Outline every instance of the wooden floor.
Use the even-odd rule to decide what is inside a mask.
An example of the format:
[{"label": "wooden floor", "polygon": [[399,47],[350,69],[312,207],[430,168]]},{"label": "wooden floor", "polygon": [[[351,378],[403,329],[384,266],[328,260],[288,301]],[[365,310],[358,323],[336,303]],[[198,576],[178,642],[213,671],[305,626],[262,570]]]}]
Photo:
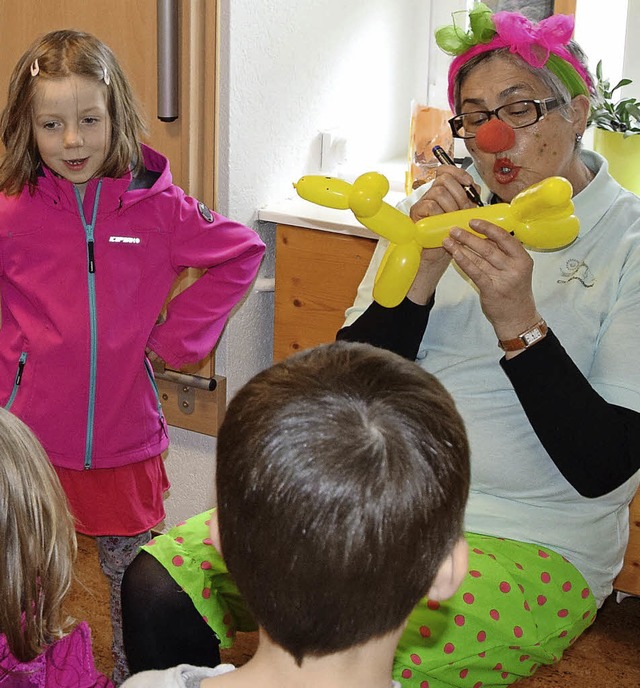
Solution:
[{"label": "wooden floor", "polygon": [[[640,684],[640,598],[626,598],[619,604],[613,595],[605,603],[592,627],[566,652],[563,660],[554,666],[543,667],[531,678],[523,680],[517,684],[519,688],[637,688]],[[94,652],[97,667],[104,673],[110,674],[112,667],[110,652],[110,626],[108,606],[108,589],[98,565],[95,544],[91,538],[79,536],[78,580],[74,586],[68,601],[68,610],[78,620],[86,619],[92,628]],[[255,646],[256,639],[255,634],[240,634],[235,646],[232,650],[224,652],[223,660],[239,666],[249,659]]]}]

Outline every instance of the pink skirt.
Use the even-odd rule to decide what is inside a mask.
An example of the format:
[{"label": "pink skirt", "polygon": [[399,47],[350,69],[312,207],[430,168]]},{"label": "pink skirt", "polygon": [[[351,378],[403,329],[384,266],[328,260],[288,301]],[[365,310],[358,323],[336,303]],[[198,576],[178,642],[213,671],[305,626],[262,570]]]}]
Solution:
[{"label": "pink skirt", "polygon": [[91,536],[113,535],[130,536],[147,531],[165,518],[164,494],[170,487],[161,454],[149,459],[115,468],[88,470],[74,470],[54,466],[69,502],[70,508],[76,520],[76,531]]}]

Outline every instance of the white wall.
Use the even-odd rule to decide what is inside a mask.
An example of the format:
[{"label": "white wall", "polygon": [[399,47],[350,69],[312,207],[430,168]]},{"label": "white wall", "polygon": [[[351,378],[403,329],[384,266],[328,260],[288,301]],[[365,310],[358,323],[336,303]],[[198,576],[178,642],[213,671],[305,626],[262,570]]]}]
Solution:
[{"label": "white wall", "polygon": [[626,37],[622,75],[633,80],[633,84],[629,85],[624,92],[625,96],[640,98],[640,40],[637,39],[640,35],[640,0],[628,0],[628,11],[626,19]]},{"label": "white wall", "polygon": [[[623,76],[633,80],[633,84],[616,92],[619,96],[640,97],[640,49],[636,38],[640,29],[640,0],[608,0],[606,11],[602,11],[600,3],[596,5],[595,0],[577,0],[576,15],[575,38],[587,54],[589,67],[595,78],[596,64],[602,60],[603,74],[614,86]],[[593,128],[588,128],[583,143],[588,148],[593,146]]]},{"label": "white wall", "polygon": [[[576,7],[576,16],[575,37],[588,56],[590,69],[595,74],[596,65],[600,59],[603,63],[603,73],[614,84],[622,77],[625,52],[625,26],[628,10],[628,0],[607,0],[605,12],[598,3],[600,9],[595,9],[593,0],[578,0]],[[632,3],[640,5],[639,0],[632,0]]]},{"label": "white wall", "polygon": [[[445,104],[447,57],[433,49],[431,38],[434,28],[451,22],[451,12],[464,6],[465,0],[296,0],[221,0],[221,36],[219,190],[218,211],[257,228],[269,248],[260,275],[272,278],[274,257],[274,226],[257,222],[257,209],[291,194],[291,184],[303,174],[319,169],[320,131],[337,128],[337,135],[348,139],[343,167],[364,171],[374,162],[406,155],[411,99],[419,99],[441,107]],[[271,364],[273,331],[273,293],[252,293],[233,316],[217,349],[216,372],[227,376],[229,397],[252,375]],[[172,428],[167,467],[173,486],[167,504],[167,525],[171,525],[214,504],[214,438]],[[609,0],[606,13],[595,0],[578,0],[577,40],[585,42],[593,66],[602,55],[611,75],[624,60],[624,15],[629,1],[630,37],[639,35],[640,0]],[[638,72],[637,43],[627,45],[625,71],[640,87],[640,78],[630,74],[631,62]],[[616,16],[617,22],[602,26]]]},{"label": "white wall", "polygon": [[[269,248],[260,276],[273,276],[274,225],[256,222],[258,209],[291,193],[293,180],[319,167],[320,144],[319,131],[333,129],[347,140],[345,165],[364,170],[377,161],[406,155],[411,99],[425,99],[429,44],[429,3],[424,0],[259,0],[221,0],[220,129],[218,211],[258,229]],[[254,374],[272,363],[273,293],[252,293],[232,317],[216,353],[216,372],[227,376],[229,397]],[[209,507],[213,502],[215,439],[172,428],[167,470],[173,486],[166,504],[168,526]]]}]

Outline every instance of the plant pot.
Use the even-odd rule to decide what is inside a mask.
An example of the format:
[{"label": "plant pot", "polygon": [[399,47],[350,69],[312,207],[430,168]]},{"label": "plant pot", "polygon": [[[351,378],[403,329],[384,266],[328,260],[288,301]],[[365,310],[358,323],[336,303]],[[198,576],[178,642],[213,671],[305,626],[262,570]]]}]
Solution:
[{"label": "plant pot", "polygon": [[640,196],[640,135],[636,134],[625,137],[621,133],[595,128],[594,133],[594,150],[602,155],[608,162],[609,171],[613,178],[626,189]]}]

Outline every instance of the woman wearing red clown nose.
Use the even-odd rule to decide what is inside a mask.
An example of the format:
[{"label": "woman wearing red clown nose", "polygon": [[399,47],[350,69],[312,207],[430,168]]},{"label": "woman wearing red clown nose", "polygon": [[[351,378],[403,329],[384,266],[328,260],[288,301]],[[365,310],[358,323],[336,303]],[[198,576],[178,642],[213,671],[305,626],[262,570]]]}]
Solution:
[{"label": "woman wearing red clown nose", "polygon": [[[394,678],[405,688],[431,688],[508,685],[561,657],[567,646],[589,626],[620,568],[628,531],[627,504],[639,484],[640,404],[640,199],[622,189],[608,174],[605,160],[579,146],[587,121],[592,82],[577,48],[570,41],[573,19],[557,15],[534,26],[518,13],[494,14],[479,2],[471,12],[471,33],[451,27],[438,32],[438,42],[456,57],[449,72],[453,133],[465,139],[474,164],[468,171],[444,164],[430,188],[421,187],[402,206],[414,219],[474,206],[464,189],[473,183],[485,201],[509,201],[524,188],[558,174],[570,180],[581,233],[572,245],[557,251],[529,253],[515,237],[489,222],[475,222],[486,240],[455,228],[440,248],[423,250],[421,268],[406,299],[394,308],[384,308],[372,300],[373,282],[386,247],[382,240],[338,338],[367,342],[396,351],[436,374],[452,394],[464,420],[471,445],[471,489],[465,520],[471,566],[458,594],[446,602],[422,601],[411,614],[395,655]],[[175,650],[174,655],[204,665],[218,661],[212,649],[216,637],[227,643],[227,629],[247,622],[238,599],[225,588],[223,575],[211,579],[214,590],[203,597],[197,551],[207,537],[206,514],[172,530],[143,551],[125,577],[126,598],[145,609],[144,644]],[[165,609],[172,609],[172,623],[159,622]],[[180,612],[170,605],[172,600],[187,608]],[[222,622],[228,607],[229,626]]]},{"label": "woman wearing red clown nose", "polygon": [[508,150],[515,144],[515,132],[511,127],[500,120],[490,120],[480,126],[476,135],[476,144],[480,150],[489,153],[495,153],[502,151]]},{"label": "woman wearing red clown nose", "polygon": [[509,201],[529,186],[554,175],[570,181],[581,233],[572,245],[555,251],[530,252],[512,235],[486,220],[470,223],[485,239],[455,227],[439,248],[423,250],[419,272],[404,301],[394,308],[384,308],[372,300],[373,282],[387,244],[382,239],[338,338],[373,343],[412,358],[440,379],[451,393],[466,424],[472,451],[472,482],[465,522],[470,549],[470,571],[457,596],[437,607],[426,600],[413,611],[396,653],[395,677],[405,688],[509,684],[560,658],[567,646],[591,624],[621,566],[628,535],[628,504],[640,482],[640,353],[634,338],[640,327],[640,199],[622,188],[609,176],[604,158],[581,147],[594,87],[581,50],[571,39],[574,17],[556,15],[535,24],[516,12],[492,12],[480,2],[471,11],[469,33],[454,25],[436,31],[437,44],[454,57],[448,74],[453,136],[464,139],[473,163],[467,170],[443,164],[431,186],[423,185],[399,206],[415,220],[474,206],[464,188],[473,185],[485,202]]}]

